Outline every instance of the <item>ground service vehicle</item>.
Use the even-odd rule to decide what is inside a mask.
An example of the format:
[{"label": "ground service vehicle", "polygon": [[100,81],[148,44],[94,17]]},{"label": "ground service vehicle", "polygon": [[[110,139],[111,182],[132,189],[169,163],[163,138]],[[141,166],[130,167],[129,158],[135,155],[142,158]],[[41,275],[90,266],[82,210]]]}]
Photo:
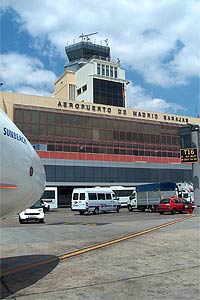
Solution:
[{"label": "ground service vehicle", "polygon": [[58,207],[57,191],[57,187],[46,187],[44,192],[41,198],[42,202],[43,200],[45,204],[48,205],[49,209],[59,208]]},{"label": "ground service vehicle", "polygon": [[111,188],[113,192],[114,192],[119,199],[119,201],[121,205],[121,207],[127,207],[127,203],[129,199],[129,198],[133,192],[134,192],[136,188],[134,187],[115,186],[111,186],[110,188]]},{"label": "ground service vehicle", "polygon": [[172,214],[185,212],[189,205],[192,207],[192,204],[187,201],[188,200],[177,198],[165,198],[161,200],[158,206],[158,211],[161,215],[162,214],[166,212],[167,212]]},{"label": "ground service vehicle", "polygon": [[160,199],[170,197],[168,198],[175,196],[176,194],[176,183],[172,182],[162,182],[160,183],[156,183],[140,185],[136,186],[136,191],[132,193],[132,194],[129,199],[127,205],[128,210],[132,212],[135,208],[136,209],[144,211],[147,209],[151,212],[153,211],[157,211],[158,205],[160,203]]},{"label": "ground service vehicle", "polygon": [[118,199],[114,193],[110,188],[94,187],[96,188],[76,188],[74,189],[72,194],[71,209],[73,211],[78,211],[82,215],[86,212],[92,212],[93,214],[97,214],[100,212],[115,211],[119,212],[120,208],[120,204]]},{"label": "ground service vehicle", "polygon": [[38,207],[34,206],[29,207],[31,208],[26,209],[20,213],[19,214],[19,223],[21,224],[25,222],[36,221],[42,223],[44,223],[44,211],[42,206]]}]

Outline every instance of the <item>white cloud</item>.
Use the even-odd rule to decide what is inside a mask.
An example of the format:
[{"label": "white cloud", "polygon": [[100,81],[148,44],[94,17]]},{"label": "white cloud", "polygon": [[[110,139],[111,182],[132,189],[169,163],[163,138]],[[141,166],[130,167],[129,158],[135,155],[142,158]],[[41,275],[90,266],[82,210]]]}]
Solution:
[{"label": "white cloud", "polygon": [[15,53],[8,54],[4,54],[0,55],[1,66],[1,70],[0,79],[4,84],[7,90],[9,89],[13,89],[16,91],[23,89],[31,89],[34,91],[41,91],[42,94],[44,94],[43,90],[49,91],[49,93],[52,92],[53,84],[56,79],[56,77],[54,73],[50,71],[44,69],[44,65],[38,59]]},{"label": "white cloud", "polygon": [[[141,75],[145,82],[150,84],[153,90],[154,86],[165,88],[175,87],[188,84],[192,78],[200,76],[200,37],[199,33],[200,23],[200,0],[194,0],[142,0],[92,0],[79,0],[75,1],[69,0],[60,0],[56,1],[50,0],[36,0],[32,1],[22,0],[6,0],[1,2],[3,10],[12,9],[18,13],[16,20],[19,26],[19,30],[28,32],[33,38],[31,44],[38,52],[38,57],[41,53],[49,58],[53,64],[56,51],[60,51],[60,56],[66,58],[64,49],[68,41],[73,44],[73,40],[79,41],[79,35],[83,33],[100,32],[91,38],[98,43],[108,38],[112,57],[115,61],[119,56],[123,68],[127,70],[128,77],[134,81],[134,71]],[[7,66],[1,80],[10,82],[16,91],[28,91],[45,94],[41,91],[52,91],[55,74],[45,69],[40,60],[25,56],[11,57],[11,53],[6,60]],[[183,106],[161,99],[151,97],[141,87],[129,85],[127,90],[128,104],[134,108],[177,113],[186,111]]]},{"label": "white cloud", "polygon": [[140,86],[134,86],[131,81],[127,87],[126,95],[127,107],[136,108],[134,109],[142,110],[146,110],[154,112],[172,113],[179,114],[184,111],[185,113],[186,109],[183,106],[173,103],[168,102],[163,99],[154,98],[149,95],[146,94],[144,89]]},{"label": "white cloud", "polygon": [[[68,41],[72,42],[74,38],[78,38],[81,33],[88,33],[94,31],[99,31],[99,37],[94,35],[94,38],[103,40],[108,36],[114,58],[120,57],[123,65],[140,73],[148,83],[159,85],[164,87],[175,86],[187,83],[190,78],[200,73],[200,59],[199,55],[200,43],[200,37],[198,28],[200,28],[200,1],[196,0],[162,0],[158,1],[154,0],[117,0],[103,1],[95,0],[91,1],[87,0],[61,0],[57,1],[49,0],[36,0],[32,1],[20,0],[8,0],[4,2],[4,6],[11,7],[19,14],[20,18],[18,21],[21,27],[26,30],[35,38],[42,38],[46,37],[60,52],[64,56],[64,47]],[[182,49],[177,50],[177,41],[181,41],[184,46]],[[168,57],[168,63],[162,62]]]}]

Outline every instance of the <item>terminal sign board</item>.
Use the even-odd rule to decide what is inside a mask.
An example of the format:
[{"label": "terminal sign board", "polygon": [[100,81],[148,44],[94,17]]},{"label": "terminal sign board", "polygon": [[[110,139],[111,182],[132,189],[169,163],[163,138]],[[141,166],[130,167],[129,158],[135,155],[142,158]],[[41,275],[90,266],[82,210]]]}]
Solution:
[{"label": "terminal sign board", "polygon": [[198,160],[198,153],[197,148],[183,148],[185,149],[180,149],[180,152],[181,162],[197,162]]}]

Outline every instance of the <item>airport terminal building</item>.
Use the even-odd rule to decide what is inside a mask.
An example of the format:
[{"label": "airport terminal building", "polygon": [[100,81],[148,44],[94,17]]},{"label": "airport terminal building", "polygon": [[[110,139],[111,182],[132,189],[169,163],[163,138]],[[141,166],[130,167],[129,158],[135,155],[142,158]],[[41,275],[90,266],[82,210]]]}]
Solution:
[{"label": "airport terminal building", "polygon": [[5,92],[1,93],[1,106],[30,141],[42,159],[45,166],[47,178],[47,186],[58,186],[58,205],[68,204],[73,187],[121,185],[126,186],[132,186],[137,183],[169,181],[192,181],[192,163],[180,163],[180,128],[189,124],[200,125],[200,118],[196,118],[134,109],[126,107],[126,86],[125,71],[121,69],[120,62],[114,62],[110,60],[110,47],[93,44],[89,41],[82,41],[76,44],[66,47],[69,62],[63,74],[55,83],[54,93],[49,97],[37,96]]}]

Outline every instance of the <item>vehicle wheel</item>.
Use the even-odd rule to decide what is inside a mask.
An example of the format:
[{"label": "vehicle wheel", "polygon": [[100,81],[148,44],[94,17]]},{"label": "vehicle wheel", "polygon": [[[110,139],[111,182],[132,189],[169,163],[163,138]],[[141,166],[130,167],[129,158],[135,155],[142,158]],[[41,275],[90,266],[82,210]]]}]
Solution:
[{"label": "vehicle wheel", "polygon": [[162,215],[165,213],[163,212],[158,212]]},{"label": "vehicle wheel", "polygon": [[173,208],[171,212],[172,215],[176,214],[177,211],[176,208]]},{"label": "vehicle wheel", "polygon": [[133,206],[129,205],[127,207],[130,212],[133,211],[132,207]]},{"label": "vehicle wheel", "polygon": [[39,222],[41,223],[44,223],[44,217],[42,220],[41,218]]},{"label": "vehicle wheel", "polygon": [[84,215],[84,211],[79,211],[80,215]]},{"label": "vehicle wheel", "polygon": [[150,206],[148,210],[151,214],[154,210],[152,206],[151,207]]},{"label": "vehicle wheel", "polygon": [[145,212],[146,208],[144,207],[140,210],[143,212]]},{"label": "vehicle wheel", "polygon": [[117,206],[116,212],[119,212],[120,208],[121,207]]},{"label": "vehicle wheel", "polygon": [[19,223],[22,224],[24,223],[22,219],[19,217]]},{"label": "vehicle wheel", "polygon": [[94,216],[96,214],[99,214],[99,208],[97,206],[93,212]]}]

